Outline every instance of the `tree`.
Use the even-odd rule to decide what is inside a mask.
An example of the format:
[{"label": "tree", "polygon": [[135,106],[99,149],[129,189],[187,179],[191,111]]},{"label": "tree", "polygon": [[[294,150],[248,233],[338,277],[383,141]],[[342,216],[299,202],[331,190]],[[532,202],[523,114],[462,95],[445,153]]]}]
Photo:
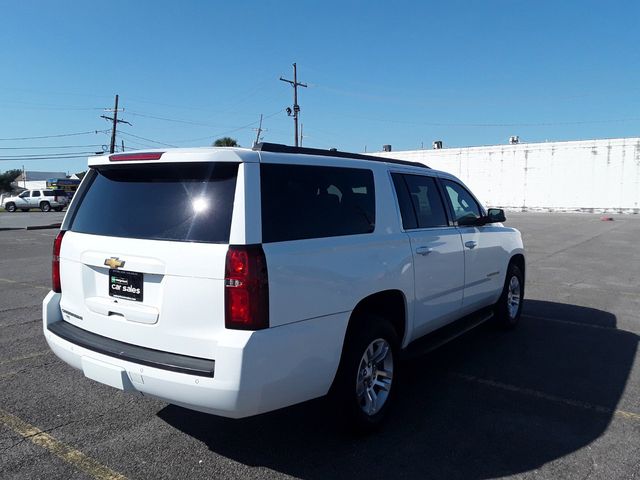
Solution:
[{"label": "tree", "polygon": [[75,174],[78,178],[78,179],[82,180],[86,174],[88,172],[84,171],[81,171],[83,172],[79,172]]},{"label": "tree", "polygon": [[0,191],[11,191],[12,189],[11,183],[23,172],[19,169],[12,169],[14,170],[9,170],[1,174],[0,175]]},{"label": "tree", "polygon": [[237,140],[230,137],[224,137],[217,139],[212,145],[212,146],[219,147],[238,147],[240,146],[237,141]]}]

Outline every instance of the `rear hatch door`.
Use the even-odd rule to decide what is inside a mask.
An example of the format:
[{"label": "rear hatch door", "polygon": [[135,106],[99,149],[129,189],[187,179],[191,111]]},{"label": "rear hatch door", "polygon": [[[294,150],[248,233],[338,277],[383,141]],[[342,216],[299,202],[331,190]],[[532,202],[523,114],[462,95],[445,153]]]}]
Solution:
[{"label": "rear hatch door", "polygon": [[216,337],[224,327],[224,274],[239,163],[231,162],[195,162],[189,163],[126,164],[97,166],[89,170],[65,220],[66,231],[60,252],[60,266],[62,289],[61,307],[64,320],[88,331],[130,344],[202,358],[211,358]]}]

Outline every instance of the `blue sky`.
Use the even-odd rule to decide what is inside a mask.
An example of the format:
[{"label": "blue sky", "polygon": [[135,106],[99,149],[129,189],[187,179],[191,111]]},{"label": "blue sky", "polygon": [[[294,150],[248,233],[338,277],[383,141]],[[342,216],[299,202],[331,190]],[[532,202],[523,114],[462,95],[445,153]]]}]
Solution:
[{"label": "blue sky", "polygon": [[[54,159],[53,153],[79,154],[99,150],[110,141],[107,133],[27,140],[8,139],[107,130],[110,125],[100,117],[118,92],[124,112],[119,115],[134,125],[121,127],[126,148],[169,145],[202,146],[223,135],[233,136],[244,146],[251,146],[260,113],[266,115],[264,141],[293,144],[293,122],[283,110],[292,103],[292,88],[278,79],[281,75],[291,78],[291,63],[298,63],[299,79],[310,86],[300,90],[301,122],[304,126],[304,146],[357,151],[376,151],[389,142],[395,150],[417,149],[441,138],[446,146],[506,143],[510,135],[519,135],[523,141],[535,141],[640,136],[640,2],[543,1],[339,2],[114,1],[106,2],[3,1],[0,35],[0,171],[14,169],[84,171],[87,159]],[[9,160],[24,155],[47,156],[47,160]]]}]

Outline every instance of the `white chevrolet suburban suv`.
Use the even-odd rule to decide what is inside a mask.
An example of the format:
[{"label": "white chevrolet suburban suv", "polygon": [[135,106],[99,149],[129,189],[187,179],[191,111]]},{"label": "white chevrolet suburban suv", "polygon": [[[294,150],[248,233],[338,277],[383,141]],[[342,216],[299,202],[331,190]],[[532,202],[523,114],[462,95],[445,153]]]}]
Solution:
[{"label": "white chevrolet suburban suv", "polygon": [[8,212],[14,212],[19,209],[25,212],[35,208],[39,209],[44,212],[48,212],[52,210],[59,212],[68,204],[68,198],[64,190],[58,189],[37,189],[35,190],[27,190],[15,196],[10,196],[2,200],[1,206]]},{"label": "white chevrolet suburban suv", "polygon": [[53,248],[52,290],[43,301],[43,334],[54,353],[89,378],[125,391],[134,391],[192,409],[232,418],[258,414],[329,394],[337,411],[355,426],[365,429],[377,426],[386,415],[395,392],[401,353],[409,347],[438,344],[490,318],[508,328],[518,321],[523,303],[525,266],[523,245],[519,231],[503,226],[504,212],[498,209],[485,210],[459,179],[421,164],[363,155],[262,143],[252,150],[236,148],[205,148],[125,153],[89,158],[89,169],[69,208]]}]

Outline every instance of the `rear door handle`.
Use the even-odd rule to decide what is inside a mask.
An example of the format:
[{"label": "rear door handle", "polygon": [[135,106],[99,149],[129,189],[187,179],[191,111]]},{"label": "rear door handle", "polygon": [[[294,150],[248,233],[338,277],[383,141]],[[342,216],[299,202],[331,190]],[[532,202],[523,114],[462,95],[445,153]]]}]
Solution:
[{"label": "rear door handle", "polygon": [[426,247],[427,246],[416,247],[416,252],[417,254],[425,256],[432,252],[432,248]]},{"label": "rear door handle", "polygon": [[472,249],[476,247],[477,246],[477,242],[475,241],[469,241],[465,242],[465,247]]}]

